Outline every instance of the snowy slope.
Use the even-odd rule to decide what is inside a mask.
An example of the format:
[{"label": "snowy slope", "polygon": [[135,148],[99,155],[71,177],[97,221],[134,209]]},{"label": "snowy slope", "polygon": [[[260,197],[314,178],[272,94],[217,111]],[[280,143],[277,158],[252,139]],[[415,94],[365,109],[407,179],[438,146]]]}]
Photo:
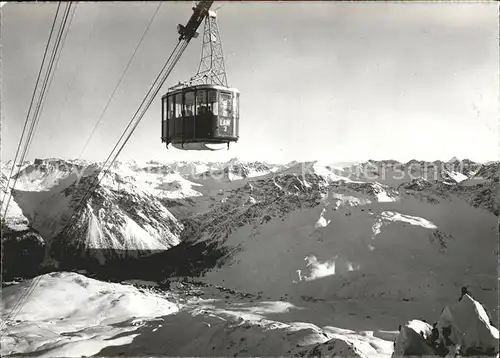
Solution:
[{"label": "snowy slope", "polygon": [[[216,288],[182,283],[168,293],[147,289],[140,289],[133,286],[100,282],[75,273],[64,272],[40,276],[38,285],[17,316],[15,322],[9,322],[2,336],[1,355],[17,353],[48,357],[115,356],[123,355],[128,356],[146,355],[155,356],[294,356],[301,357],[321,351],[336,355],[358,357],[389,357],[391,350],[392,342],[375,336],[373,332],[356,332],[331,326],[320,327],[312,323],[290,321],[289,310],[298,308],[286,302],[255,301],[253,296],[228,293],[221,299],[222,292]],[[28,286],[27,282],[4,288],[2,306],[5,317]]]},{"label": "snowy slope", "polygon": [[[294,212],[282,218],[278,215],[285,208],[279,200],[274,202],[275,206],[264,207],[255,218],[256,203],[243,214],[227,215],[217,227],[213,221],[207,230],[203,230],[203,238],[229,235],[224,244],[240,249],[233,259],[236,263],[218,271],[207,274],[208,278],[220,282],[224,280],[238,288],[254,291],[268,291],[280,296],[296,289],[316,297],[333,294],[338,297],[374,298],[381,294],[398,299],[427,296],[431,299],[448,299],[450,292],[455,294],[457,285],[464,280],[488,289],[496,288],[496,257],[494,253],[496,223],[492,215],[477,212],[467,204],[447,203],[439,206],[410,199],[397,203],[375,203],[335,209],[341,199],[336,199],[313,208],[295,207]],[[327,275],[328,281],[323,280],[319,286],[295,284],[310,281]],[[239,225],[243,226],[231,232],[231,224]],[[478,262],[470,262],[470,257],[482,257]],[[426,289],[410,293],[415,286]],[[475,245],[471,245],[470,237],[476,237]],[[325,284],[331,285],[329,289],[322,293]],[[250,215],[250,221],[242,219]],[[389,277],[393,277],[392,281],[385,281]],[[269,221],[262,225],[260,220]]]},{"label": "snowy slope", "polygon": [[[62,272],[37,277],[37,286],[14,316],[11,311],[29,287],[30,281],[4,288],[2,304],[3,319],[11,318],[5,326],[1,340],[1,355],[22,354],[47,357],[114,356],[290,356],[298,357],[313,356],[390,357],[395,346],[394,355],[433,353],[428,342],[431,337],[431,325],[415,319],[403,326],[399,334],[395,331],[338,328],[337,323],[347,307],[294,305],[286,300],[275,301],[267,300],[261,296],[187,280],[172,282],[169,291],[162,291],[147,282],[127,283],[122,284],[101,282],[76,273]],[[473,345],[476,349],[473,353],[487,353],[492,343],[498,342],[498,330],[489,324],[480,303],[466,296],[463,302],[453,306],[453,311],[446,307],[438,322],[439,329],[452,324],[452,337],[457,343],[457,332],[462,338],[462,347]],[[371,321],[370,316],[360,318],[350,316],[351,326],[355,320]],[[320,316],[327,316],[326,324],[320,324]]]},{"label": "snowy slope", "polygon": [[[32,170],[26,162],[13,200],[26,224],[32,226],[60,257],[67,257],[66,268],[75,263],[67,252],[92,254],[104,264],[111,257],[164,252],[123,264],[134,275],[125,279],[154,280],[153,287],[173,275],[195,276],[200,286],[185,297],[142,294],[132,287],[98,282],[70,273],[43,275],[40,295],[35,294],[17,324],[11,325],[2,343],[2,352],[35,352],[48,356],[145,354],[178,356],[231,355],[308,355],[391,356],[397,326],[418,317],[432,321],[451,301],[456,301],[461,286],[467,285],[475,298],[496,316],[498,304],[497,294],[498,162],[463,170],[460,161],[399,163],[391,160],[356,164],[350,167],[313,162],[282,165],[234,160],[224,163],[202,163],[118,162],[78,212],[76,206],[91,183],[97,164],[47,160],[35,164],[46,169]],[[124,301],[136,302],[136,294],[155,309],[150,312],[134,312],[142,303],[123,308]],[[61,317],[55,311],[59,298],[78,303]],[[2,303],[8,308],[22,290],[9,287]],[[82,306],[95,321],[84,321]],[[352,168],[371,171],[353,176]],[[402,167],[408,173],[401,178],[395,175]],[[109,315],[110,321],[99,319],[101,311]],[[63,231],[72,213],[76,220]],[[77,172],[60,168],[77,166]],[[45,312],[34,311],[42,303]],[[381,174],[380,167],[389,168]]]},{"label": "snowy slope", "polygon": [[455,297],[461,285],[468,283],[486,305],[492,309],[497,306],[496,287],[496,220],[491,211],[476,209],[457,186],[438,181],[431,182],[423,178],[409,182],[397,189],[374,182],[358,182],[340,178],[335,179],[312,172],[304,173],[295,162],[294,167],[236,185],[236,181],[227,186],[198,214],[191,217],[185,224],[192,229],[189,241],[194,245],[203,244],[218,249],[224,247],[229,256],[220,259],[222,266],[206,273],[205,281],[251,292],[264,292],[275,299],[291,293],[297,297],[310,296],[317,300],[348,299],[364,302],[405,304],[410,301],[420,302],[424,306],[431,304],[439,310],[439,302],[446,302]]},{"label": "snowy slope", "polygon": [[[33,212],[34,206],[36,202],[51,195],[51,188],[56,188],[62,190],[72,184],[79,181],[81,177],[88,175],[95,171],[96,166],[85,166],[82,162],[53,159],[42,160],[38,159],[33,162],[26,162],[15,168],[10,184],[11,189],[15,182],[15,190],[9,203],[8,211],[6,220],[9,228],[17,230],[26,230],[29,225],[30,219],[26,216],[26,212]],[[7,180],[12,167],[12,162],[2,163],[2,200],[3,198],[3,190],[6,190]],[[26,202],[21,207],[18,202],[19,197],[18,194],[25,191],[32,193],[37,196],[37,200]],[[4,205],[2,212],[6,209]]]},{"label": "snowy slope", "polygon": [[75,225],[57,233],[53,240],[59,243],[70,241],[72,245],[82,245],[86,249],[103,250],[121,255],[132,255],[136,252],[148,252],[167,249],[178,244],[182,225],[161,203],[158,199],[130,184],[126,188],[117,190],[108,188],[106,184],[93,191],[91,196],[83,207],[78,207],[79,199],[89,182],[91,178],[84,178],[80,186],[68,188],[64,193],[65,197],[61,195],[57,197],[51,202],[45,204],[50,207],[55,206],[53,201],[65,201],[70,197],[69,207],[75,211]]},{"label": "snowy slope", "polygon": [[402,163],[392,160],[377,161],[373,160],[342,168],[343,175],[348,175],[352,180],[374,181],[392,186],[397,186],[405,182],[421,178],[431,181],[437,181],[455,184],[465,180],[478,171],[481,165],[466,159],[461,161],[457,160],[447,162],[437,161],[432,162],[413,160],[406,163]]},{"label": "snowy slope", "polygon": [[[198,185],[186,179],[187,175],[182,173],[191,172],[184,167],[180,167],[170,164],[148,162],[148,164],[142,166],[134,163],[115,162],[111,171],[120,178],[120,182],[116,183],[108,182],[107,184],[116,189],[124,188],[131,184],[145,192],[160,198],[175,199],[182,199],[202,195],[196,191]],[[196,168],[191,169],[196,172]]]},{"label": "snowy slope", "polygon": [[[86,251],[91,250],[99,254],[101,262],[110,254],[129,255],[167,249],[179,243],[179,235],[183,225],[179,222],[150,190],[145,190],[124,175],[124,170],[119,168],[103,179],[101,183],[84,202],[82,201],[95,179],[97,165],[86,166],[78,173],[60,171],[60,164],[45,170],[25,169],[19,177],[20,187],[26,190],[15,189],[12,208],[18,206],[33,228],[38,231],[51,247],[57,246],[58,253],[51,252],[57,256],[66,255],[68,250]],[[43,160],[37,167],[43,167]],[[71,219],[70,226],[67,222]]]},{"label": "snowy slope", "polygon": [[[74,273],[54,273],[41,276],[35,289],[16,316],[16,321],[8,323],[2,336],[2,356],[14,353],[25,353],[38,351],[39,356],[57,357],[91,355],[98,353],[104,346],[125,344],[133,339],[134,321],[170,314],[178,310],[177,305],[153,293],[141,292],[132,286],[99,282]],[[3,289],[2,310],[2,319],[9,317],[14,307],[28,287],[29,281]],[[120,327],[120,322],[128,322]]]},{"label": "snowy slope", "polygon": [[[15,199],[11,198],[6,213],[5,222],[11,230],[20,231],[27,230],[29,225],[29,220],[24,216],[22,211],[19,206],[16,202]],[[0,200],[2,204],[0,209],[2,216],[5,212],[7,193],[8,177],[7,166],[2,166],[2,172],[0,178]],[[5,169],[5,175],[4,172],[4,167]]]},{"label": "snowy slope", "polygon": [[445,307],[433,325],[417,320],[412,320],[403,326],[395,342],[394,357],[430,355],[439,356],[498,356],[499,350],[499,330],[491,324],[490,319],[483,305],[466,293],[458,302]]},{"label": "snowy slope", "polygon": [[477,180],[472,177],[456,184],[451,184],[438,181],[430,181],[423,178],[414,179],[410,181],[400,184],[399,189],[400,193],[406,195],[411,195],[428,201],[428,202],[437,204],[444,200],[458,200],[469,203],[473,207],[482,209],[490,212],[495,215],[499,215],[499,193],[500,187],[498,178]]},{"label": "snowy slope", "polygon": [[500,174],[500,163],[498,162],[491,162],[493,163],[484,164],[480,166],[477,170],[471,177],[471,179],[490,179],[499,178]]},{"label": "snowy slope", "polygon": [[[346,202],[362,204],[373,202],[391,202],[398,199],[398,195],[414,197],[435,204],[457,198],[468,202],[473,206],[497,213],[498,164],[492,163],[482,167],[468,160],[430,163],[414,161],[404,164],[389,160],[383,161],[372,161],[356,164],[359,169],[377,171],[377,180],[367,179],[367,175],[354,177],[352,167],[340,171],[339,167],[312,162],[292,162],[285,165],[276,165],[259,162],[242,162],[235,158],[226,163],[213,163],[189,162],[169,163],[149,162],[143,165],[132,162],[116,162],[111,169],[111,174],[104,179],[94,200],[122,213],[115,217],[99,205],[87,207],[82,217],[87,226],[78,236],[79,242],[86,235],[88,247],[110,246],[125,250],[129,248],[148,249],[164,249],[178,242],[180,226],[173,225],[173,236],[168,234],[167,227],[159,223],[167,216],[169,224],[181,218],[189,218],[193,221],[192,213],[199,213],[195,220],[208,236],[212,235],[210,227],[217,227],[217,222],[212,222],[212,217],[220,217],[220,212],[234,211],[237,216],[262,216],[257,222],[266,221],[273,217],[275,212],[281,212],[285,215],[303,204],[302,191],[306,197],[307,205],[316,206],[325,195],[339,198],[332,205],[339,206]],[[9,217],[13,227],[16,223],[26,226],[29,220],[33,222],[33,227],[49,240],[59,234],[86,187],[91,176],[98,168],[96,164],[55,159],[47,159],[25,164],[21,169],[16,192],[10,208]],[[416,179],[400,178],[388,169],[394,170],[400,167],[416,173]],[[116,200],[136,206],[145,203],[145,211],[135,208],[127,213],[123,205],[112,205],[108,203]],[[472,178],[452,180],[452,171],[470,174]],[[118,223],[120,235],[113,238],[113,226]],[[260,207],[265,207],[271,214],[260,213]],[[166,243],[159,238],[166,234],[168,238]],[[325,225],[326,220],[319,220],[316,225]],[[231,230],[229,225],[222,231],[226,233]],[[104,218],[111,221],[107,223],[99,223]],[[434,168],[428,176],[427,167]],[[486,178],[478,182],[477,175]],[[466,165],[474,170],[464,169]],[[134,200],[124,200],[126,196]]]},{"label": "snowy slope", "polygon": [[[27,217],[26,217],[14,198],[11,198],[9,204],[6,214],[5,222],[11,230],[19,231],[23,231],[29,229],[29,221]],[[0,194],[0,199],[2,203],[1,212],[3,216],[4,211],[5,213],[6,197],[3,191]]]},{"label": "snowy slope", "polygon": [[441,332],[441,339],[444,340],[443,333],[443,328],[447,327],[451,327],[451,332],[450,337],[455,344],[460,345],[463,352],[471,351],[475,354],[482,354],[493,353],[487,351],[495,351],[494,353],[498,353],[499,341],[499,332],[497,328],[491,325],[490,318],[482,304],[475,300],[469,295],[465,295],[461,301],[451,306],[446,306],[437,322],[437,327]]},{"label": "snowy slope", "polygon": [[17,178],[16,189],[20,189],[26,191],[41,191],[50,189],[51,187],[63,185],[69,185],[84,175],[85,175],[89,168],[81,163],[75,163],[58,159],[50,159],[46,160],[36,160],[31,164],[26,166],[18,173],[16,172],[13,178]]}]

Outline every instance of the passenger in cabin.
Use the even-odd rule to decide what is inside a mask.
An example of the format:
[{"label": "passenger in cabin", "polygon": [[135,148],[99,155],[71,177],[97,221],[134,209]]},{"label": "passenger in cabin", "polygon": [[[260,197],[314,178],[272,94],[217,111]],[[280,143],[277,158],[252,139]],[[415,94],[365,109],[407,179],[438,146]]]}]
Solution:
[{"label": "passenger in cabin", "polygon": [[193,112],[189,109],[188,108],[185,112],[185,116],[193,116]]},{"label": "passenger in cabin", "polygon": [[207,113],[207,109],[205,105],[203,104],[199,106],[198,105],[197,113],[200,115]]}]

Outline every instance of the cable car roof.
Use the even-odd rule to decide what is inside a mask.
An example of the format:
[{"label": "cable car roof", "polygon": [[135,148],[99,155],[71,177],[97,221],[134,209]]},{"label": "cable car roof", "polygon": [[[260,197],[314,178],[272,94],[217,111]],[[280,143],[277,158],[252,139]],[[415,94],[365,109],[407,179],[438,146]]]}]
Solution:
[{"label": "cable car roof", "polygon": [[169,88],[167,94],[163,95],[162,98],[175,94],[185,92],[189,90],[200,89],[213,89],[223,91],[228,91],[237,93],[241,93],[240,92],[239,90],[235,88],[222,86],[213,84],[202,84],[189,86],[185,84],[181,84],[181,85],[174,86]]}]

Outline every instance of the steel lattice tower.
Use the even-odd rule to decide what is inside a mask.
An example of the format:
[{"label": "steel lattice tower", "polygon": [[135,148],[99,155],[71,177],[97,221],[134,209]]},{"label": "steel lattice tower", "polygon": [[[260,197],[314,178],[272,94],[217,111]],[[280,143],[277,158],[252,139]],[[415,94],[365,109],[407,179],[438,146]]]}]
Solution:
[{"label": "steel lattice tower", "polygon": [[190,79],[189,83],[190,85],[211,84],[227,87],[227,78],[224,61],[222,45],[217,22],[216,13],[213,11],[209,11],[205,19],[203,38],[201,60],[196,75]]}]

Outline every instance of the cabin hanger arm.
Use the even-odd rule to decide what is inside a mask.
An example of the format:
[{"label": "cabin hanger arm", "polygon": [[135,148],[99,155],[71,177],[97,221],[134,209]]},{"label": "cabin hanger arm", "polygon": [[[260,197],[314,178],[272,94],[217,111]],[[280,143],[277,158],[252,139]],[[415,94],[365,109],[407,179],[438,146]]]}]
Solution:
[{"label": "cabin hanger arm", "polygon": [[199,34],[197,30],[201,23],[209,13],[209,10],[214,1],[212,0],[211,1],[201,0],[193,9],[193,13],[186,26],[179,24],[177,28],[179,35],[180,33],[179,41],[184,40],[188,42],[193,38],[197,38]]}]

